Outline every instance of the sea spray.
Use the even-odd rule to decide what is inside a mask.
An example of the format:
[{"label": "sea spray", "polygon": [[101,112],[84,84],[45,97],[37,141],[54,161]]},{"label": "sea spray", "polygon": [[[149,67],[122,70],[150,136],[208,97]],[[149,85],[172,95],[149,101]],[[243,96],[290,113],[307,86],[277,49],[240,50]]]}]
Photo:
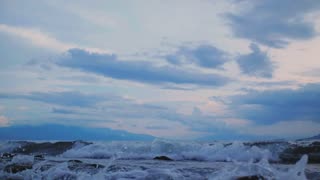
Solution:
[{"label": "sea spray", "polygon": [[164,140],[156,140],[152,142],[116,142],[96,143],[80,147],[76,147],[63,153],[62,157],[75,158],[85,158],[108,159],[112,157],[117,157],[120,159],[152,159],[157,156],[167,156],[175,160],[186,160],[209,161],[229,161],[233,160],[240,161],[246,161],[253,160],[257,161],[265,157],[272,161],[277,159],[268,149],[264,149],[254,146],[246,146],[241,142],[236,142],[226,145],[223,143],[217,142],[213,144],[209,143],[191,142],[180,142]]},{"label": "sea spray", "polygon": [[[149,179],[224,179],[250,178],[272,179],[295,179],[299,180],[310,179],[320,179],[320,171],[319,167],[309,168],[307,155],[301,156],[301,159],[294,164],[284,164],[277,158],[280,152],[279,149],[284,149],[290,147],[290,143],[276,142],[185,142],[158,139],[152,142],[126,142],[122,141],[106,142],[93,142],[89,143],[79,142],[75,142],[71,149],[67,149],[61,154],[56,155],[50,154],[42,154],[43,158],[34,158],[34,152],[27,154],[22,151],[16,151],[10,147],[11,151],[3,152],[0,163],[0,179],[52,179],[56,178],[65,179]],[[24,169],[19,169],[15,172],[7,171],[8,167],[14,167],[13,164],[32,164]],[[14,146],[23,148],[29,142],[16,142],[14,143],[10,142],[7,146]],[[173,160],[171,161],[162,161],[152,159],[157,156],[165,156]],[[292,145],[295,147],[300,145],[304,146],[314,146],[314,144],[302,143],[299,142]],[[46,152],[45,146],[36,146],[44,149],[35,149],[36,152]],[[6,146],[6,143],[2,143],[2,147]],[[51,143],[50,148],[55,145]]]}]

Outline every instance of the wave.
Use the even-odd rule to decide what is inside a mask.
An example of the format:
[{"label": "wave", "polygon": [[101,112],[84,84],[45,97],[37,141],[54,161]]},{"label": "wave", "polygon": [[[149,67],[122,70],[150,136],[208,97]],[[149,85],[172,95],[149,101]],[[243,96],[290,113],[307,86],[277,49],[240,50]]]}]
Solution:
[{"label": "wave", "polygon": [[[106,142],[86,142],[82,141],[60,142],[34,142],[18,141],[4,142],[0,143],[0,179],[294,179],[300,180],[309,179],[320,179],[320,170],[318,166],[307,165],[319,156],[319,150],[320,142],[290,142],[280,141],[276,142],[272,141],[266,142],[222,142],[218,141],[214,142],[186,142],[157,139],[151,142],[126,142],[122,141]],[[286,158],[291,161],[283,161]]]},{"label": "wave", "polygon": [[190,142],[186,142],[170,141],[161,139],[157,139],[152,142],[104,142],[89,144],[91,145],[76,144],[72,149],[68,150],[62,154],[63,157],[74,158],[94,158],[99,159],[103,158],[130,159],[151,159],[157,156],[166,156],[174,160],[185,160],[208,161],[258,161],[265,158],[271,161],[274,161],[278,160],[278,152],[281,148],[279,144],[274,145],[274,147],[270,147],[267,149],[253,145],[249,145],[242,142],[225,143],[219,142],[212,143]]}]

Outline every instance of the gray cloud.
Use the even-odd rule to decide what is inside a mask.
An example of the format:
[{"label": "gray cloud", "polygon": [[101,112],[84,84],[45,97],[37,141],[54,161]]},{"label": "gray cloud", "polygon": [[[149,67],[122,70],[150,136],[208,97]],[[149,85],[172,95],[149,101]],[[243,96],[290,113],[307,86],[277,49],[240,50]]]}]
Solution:
[{"label": "gray cloud", "polygon": [[232,102],[231,106],[233,109],[235,114],[243,118],[255,121],[257,123],[267,124],[274,123],[279,121],[302,120],[308,120],[320,122],[320,84],[308,84],[296,90],[290,89],[275,90],[259,91],[250,91],[245,95],[241,95],[235,96],[231,98]]},{"label": "gray cloud", "polygon": [[88,107],[93,106],[98,103],[108,100],[116,99],[117,97],[115,96],[103,97],[96,95],[88,94],[84,94],[79,92],[73,91],[66,91],[64,92],[34,92],[27,94],[2,93],[0,93],[0,99],[24,99],[52,104],[67,106],[84,107]]},{"label": "gray cloud", "polygon": [[[308,13],[316,11],[320,9],[320,1],[316,0],[277,0],[257,1],[243,0],[243,1],[248,9],[238,14],[227,14],[227,18],[235,35],[239,37],[249,39],[254,41],[271,47],[280,48],[284,47],[290,42],[287,40],[296,39],[309,39],[317,35],[314,25],[310,22],[307,22],[303,17]],[[253,5],[252,9],[248,4]],[[238,1],[234,3],[239,3]]]},{"label": "gray cloud", "polygon": [[155,84],[171,83],[178,84],[191,84],[209,86],[221,86],[229,82],[228,78],[216,74],[210,73],[203,73],[192,71],[188,71],[181,68],[168,66],[156,66],[149,62],[143,61],[127,61],[119,60],[116,55],[111,55],[94,53],[90,53],[80,49],[72,49],[68,51],[69,55],[61,58],[56,63],[57,65],[70,68],[77,69],[87,72],[98,74],[116,79],[119,79],[135,81],[146,83]]},{"label": "gray cloud", "polygon": [[199,45],[201,46],[193,47],[194,48],[186,47],[182,47],[176,52],[172,54],[165,56],[166,60],[170,63],[175,65],[190,64],[195,64],[201,67],[208,68],[215,68],[219,67],[224,64],[227,60],[227,54],[221,50],[220,50],[213,46],[209,45]]},{"label": "gray cloud", "polygon": [[261,51],[259,47],[255,44],[251,44],[250,47],[252,51],[252,53],[244,55],[242,55],[237,58],[237,62],[242,72],[245,74],[258,77],[271,78],[272,76],[274,66],[273,65],[270,59],[267,54],[267,53]]}]

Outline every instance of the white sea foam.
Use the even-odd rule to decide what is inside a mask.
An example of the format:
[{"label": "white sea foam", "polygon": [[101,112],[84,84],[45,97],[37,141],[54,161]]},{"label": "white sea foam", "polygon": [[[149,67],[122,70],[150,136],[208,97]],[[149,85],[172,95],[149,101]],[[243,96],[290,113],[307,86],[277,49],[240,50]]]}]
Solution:
[{"label": "white sea foam", "polygon": [[10,152],[11,151],[20,146],[20,144],[18,142],[10,141],[9,142],[5,141],[0,141],[0,153]]},{"label": "white sea foam", "polygon": [[34,160],[34,157],[29,155],[17,155],[13,157],[11,161],[11,163],[18,164],[33,164]]},{"label": "white sea foam", "polygon": [[227,166],[220,171],[218,171],[214,173],[210,176],[210,179],[222,180],[229,179],[235,179],[236,177],[251,176],[258,176],[263,177],[267,179],[286,180],[286,179],[295,180],[306,180],[305,169],[307,164],[308,158],[305,154],[294,166],[288,169],[284,168],[276,168],[276,166],[271,166],[273,165],[269,164],[267,159],[263,159],[257,163],[246,163],[240,162],[242,163],[236,163],[230,166]]},{"label": "white sea foam", "polygon": [[[78,179],[82,180],[89,179],[188,179],[217,179],[230,180],[245,176],[251,176],[262,177],[265,179],[275,179],[305,180],[308,158],[305,154],[295,165],[274,164],[270,164],[270,160],[277,160],[278,145],[270,143],[266,145],[256,144],[258,146],[241,142],[216,142],[212,143],[196,142],[181,142],[158,139],[152,142],[95,142],[91,144],[81,143],[75,143],[74,147],[60,155],[56,156],[45,156],[45,160],[34,160],[32,155],[16,155],[9,161],[2,161],[0,168],[0,179]],[[28,169],[15,174],[5,171],[5,166],[14,164],[33,164],[32,169]],[[162,161],[152,160],[156,156],[167,156],[177,161]],[[314,179],[319,179],[320,173],[318,173]],[[312,172],[319,172],[319,167]]]},{"label": "white sea foam", "polygon": [[[204,164],[200,162],[195,162],[191,165],[183,162],[179,163],[173,162],[170,165],[163,162],[157,163],[149,160],[142,163],[132,160],[125,160],[121,162],[118,169],[111,170],[107,167],[95,174],[91,174],[83,172],[74,172],[68,169],[67,163],[61,163],[54,166],[46,171],[40,172],[41,171],[35,172],[31,170],[25,171],[8,177],[22,177],[25,179],[78,179],[82,180],[87,179],[159,179],[172,179],[176,180],[183,179],[202,179],[225,180],[230,180],[245,176],[258,176],[267,179],[272,179],[281,180],[285,179],[296,180],[306,180],[306,177],[304,173],[307,161],[307,156],[303,156],[300,161],[290,168],[270,165],[265,158],[256,163],[250,162],[230,162],[212,163]],[[147,169],[138,169],[143,163]],[[125,169],[119,168],[123,166],[128,167]]]},{"label": "white sea foam", "polygon": [[170,141],[157,139],[152,142],[118,142],[96,143],[90,145],[77,147],[67,151],[62,155],[63,157],[76,158],[103,158],[107,159],[115,156],[118,159],[151,159],[157,156],[167,156],[175,160],[187,160],[210,161],[256,161],[265,158],[272,160],[278,159],[277,157],[267,149],[262,149],[255,146],[246,146],[241,142],[235,142],[227,145],[224,143],[218,143],[182,142]]}]

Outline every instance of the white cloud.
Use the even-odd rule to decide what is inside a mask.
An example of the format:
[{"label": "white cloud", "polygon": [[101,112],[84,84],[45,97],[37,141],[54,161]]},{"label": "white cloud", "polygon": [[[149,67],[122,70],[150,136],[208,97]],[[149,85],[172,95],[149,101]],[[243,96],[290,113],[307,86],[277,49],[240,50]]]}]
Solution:
[{"label": "white cloud", "polygon": [[63,52],[73,48],[80,48],[85,49],[90,52],[109,53],[110,53],[110,51],[97,48],[85,47],[77,45],[72,43],[68,43],[60,41],[52,36],[45,33],[40,30],[33,28],[29,28],[13,26],[8,25],[4,24],[0,24],[0,32],[9,33],[7,34],[13,35],[26,40],[31,41],[29,42],[35,46],[37,46],[49,49],[60,52]]},{"label": "white cloud", "polygon": [[[152,119],[146,118],[131,118],[129,122],[127,119],[123,119],[119,118],[120,119],[116,119],[116,123],[101,123],[94,125],[100,127],[105,127],[124,130],[133,133],[144,134],[148,134],[156,137],[174,139],[195,139],[204,135],[204,133],[198,132],[194,132],[188,127],[178,122],[174,122],[169,120],[164,119],[150,118]],[[167,128],[164,128],[156,129],[148,128],[148,126],[163,126]]]},{"label": "white cloud", "polygon": [[94,11],[89,11],[85,9],[77,9],[72,6],[72,7],[68,9],[70,11],[78,15],[85,20],[89,21],[95,24],[96,25],[104,27],[104,26],[108,27],[115,28],[118,26],[119,26],[117,21],[111,16],[106,15],[106,12]]},{"label": "white cloud", "polygon": [[12,35],[18,36],[21,38],[28,40],[33,44],[37,46],[40,46],[52,49],[54,50],[63,51],[67,50],[75,46],[75,45],[64,43],[44,33],[39,30],[35,29],[18,27],[11,26],[4,24],[0,24],[0,31],[3,32],[8,33]]},{"label": "white cloud", "polygon": [[8,126],[9,124],[9,119],[4,116],[0,116],[0,127]]},{"label": "white cloud", "polygon": [[29,107],[25,106],[18,106],[17,109],[21,111],[25,111],[29,109]]},{"label": "white cloud", "polygon": [[288,80],[297,81],[302,84],[309,83],[319,82],[319,78],[313,75],[302,74],[311,70],[309,69],[316,69],[320,68],[319,58],[320,54],[319,48],[320,44],[320,38],[318,37],[308,41],[298,42],[293,42],[285,49],[278,50],[274,50],[270,51],[272,58],[276,63],[278,67],[275,73],[275,78],[281,80]]}]

